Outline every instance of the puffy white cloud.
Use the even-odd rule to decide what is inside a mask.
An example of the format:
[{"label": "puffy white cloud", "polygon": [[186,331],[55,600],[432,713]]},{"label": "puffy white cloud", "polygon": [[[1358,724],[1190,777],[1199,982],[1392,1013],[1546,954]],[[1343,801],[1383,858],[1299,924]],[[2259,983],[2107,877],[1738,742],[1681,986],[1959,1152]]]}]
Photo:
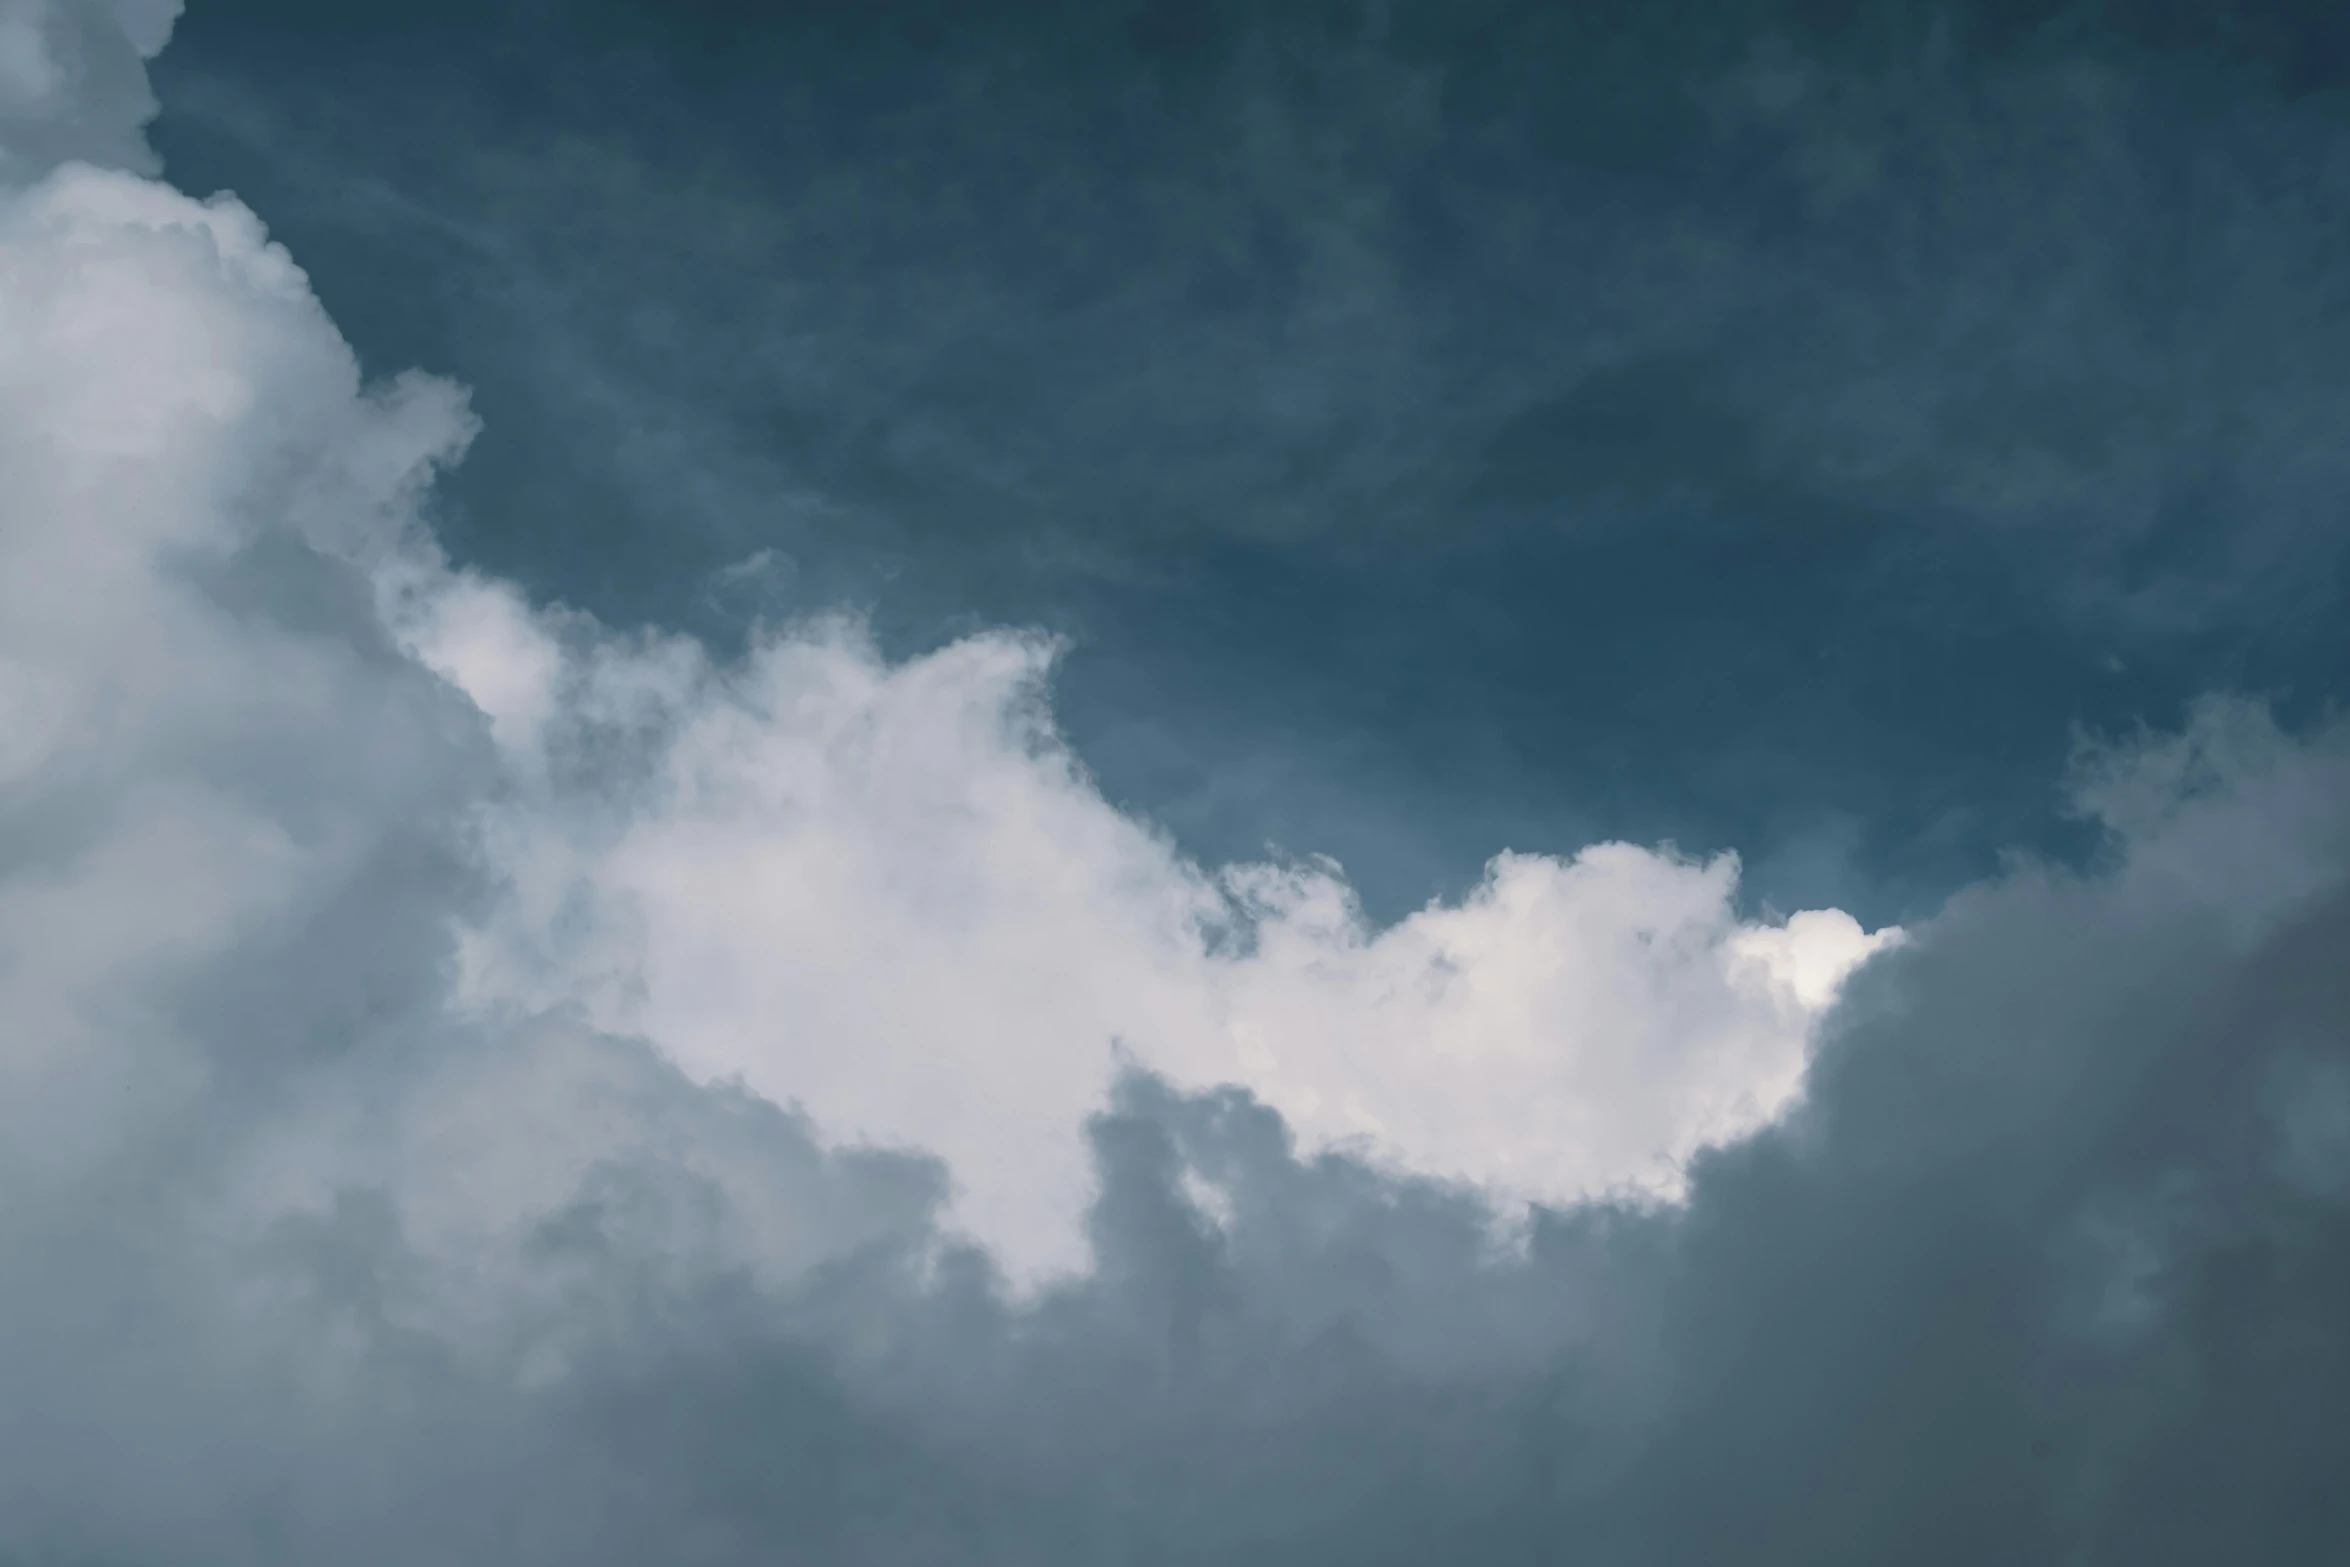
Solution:
[{"label": "puffy white cloud", "polygon": [[[424,488],[472,433],[461,395],[422,377],[369,388],[296,267],[234,199],[197,202],[136,175],[68,162],[0,204],[0,861],[0,1340],[0,1556],[326,1555],[346,1560],[481,1559],[496,1522],[398,1517],[424,1471],[493,1470],[525,1390],[564,1380],[634,1331],[632,1290],[740,1271],[772,1287],[843,1256],[925,1249],[939,1177],[922,1159],[826,1157],[800,1123],[748,1096],[695,1090],[647,1047],[546,1018],[473,1028],[449,1006],[455,920],[497,883],[470,823],[499,787],[499,725],[402,649],[377,610],[416,544]],[[504,1392],[483,1405],[434,1400],[453,1378]],[[460,626],[461,595],[435,598],[441,625]]]},{"label": "puffy white cloud", "polygon": [[1204,870],[1105,801],[1051,730],[1043,696],[1051,649],[1030,637],[982,634],[894,668],[843,622],[769,632],[740,667],[718,667],[682,639],[615,639],[576,617],[540,617],[501,585],[422,572],[407,578],[402,621],[421,656],[476,696],[504,743],[514,788],[487,825],[513,894],[470,941],[470,995],[477,1004],[581,1005],[597,1027],[651,1036],[703,1079],[739,1079],[778,1101],[802,1103],[835,1136],[937,1150],[957,1174],[961,1217],[1023,1274],[1078,1264],[1086,1184],[1081,1120],[1100,1103],[1121,1054],[1188,1086],[1246,1083],[1318,1144],[1349,1143],[1417,1170],[1478,1181],[1499,1194],[1559,1202],[1625,1185],[1671,1192],[1689,1154],[1767,1121],[1796,1093],[1811,1029],[1845,972],[1881,942],[1835,910],[1756,924],[1734,914],[1736,865],[1612,843],[1567,860],[1504,854],[1468,898],[1372,931],[1334,865],[1314,862]]},{"label": "puffy white cloud", "polygon": [[[100,788],[139,791],[118,830],[92,822],[92,855],[180,869],[126,921],[106,913],[122,881],[76,883],[84,916],[21,892],[10,900],[50,983],[110,989],[135,942],[199,951],[293,900],[338,813],[352,854],[439,795],[478,786],[478,763],[410,671],[235,613],[181,578],[284,545],[354,569],[372,585],[379,623],[486,714],[505,783],[474,823],[502,897],[470,935],[468,998],[477,1005],[576,1006],[595,1027],[650,1035],[693,1072],[806,1106],[833,1136],[937,1150],[956,1173],[961,1217],[1023,1273],[1078,1263],[1087,1186],[1081,1120],[1101,1103],[1120,1049],[1181,1084],[1248,1083],[1319,1143],[1353,1140],[1387,1159],[1555,1202],[1626,1183],[1670,1191],[1691,1152],[1764,1121],[1794,1094],[1811,1024],[1871,941],[1832,911],[1763,926],[1733,916],[1735,865],[1607,844],[1569,862],[1503,855],[1468,899],[1372,932],[1334,866],[1313,862],[1204,870],[1104,800],[1052,732],[1044,697],[1050,649],[1019,634],[986,634],[892,668],[843,623],[772,630],[734,667],[680,638],[622,637],[445,564],[416,510],[421,485],[471,434],[460,397],[422,377],[368,390],[294,264],[234,199],[198,203],[134,176],[70,168],[13,202],[6,218],[7,442],[14,488],[7,558],[6,768],[53,781],[69,763]],[[115,138],[96,150],[135,167],[148,103],[105,72],[162,44],[168,6],[19,7],[20,114]],[[306,836],[156,762],[156,751],[237,758],[276,805],[315,790]]]},{"label": "puffy white cloud", "polygon": [[[770,630],[735,664],[678,637],[622,635],[445,563],[421,510],[432,476],[473,434],[461,394],[423,376],[368,387],[297,266],[233,197],[196,201],[137,174],[68,162],[6,198],[0,221],[0,457],[10,475],[0,586],[10,1158],[33,1189],[75,1202],[106,1183],[125,1148],[202,1149],[222,1233],[251,1237],[350,1188],[388,1192],[407,1239],[495,1278],[500,1247],[562,1206],[617,1148],[664,1147],[663,1161],[727,1191],[733,1263],[774,1278],[921,1221],[937,1191],[919,1155],[946,1159],[960,1220],[1022,1276],[1081,1265],[1091,1184],[1084,1126],[1128,1058],[1181,1085],[1248,1084],[1317,1143],[1551,1202],[1621,1185],[1677,1190],[1680,1160],[1771,1116],[1794,1094],[1815,1018],[1872,940],[1832,912],[1755,925],[1733,915],[1735,864],[1606,844],[1570,862],[1504,855],[1468,899],[1374,931],[1326,862],[1204,869],[1104,799],[1052,731],[1044,695],[1052,649],[1030,636],[987,633],[894,666],[842,621]],[[807,1109],[834,1145],[890,1144],[918,1157],[856,1165],[854,1216],[822,1221],[700,1143],[642,1121],[651,1063],[608,1036],[647,1037],[694,1075]],[[134,6],[17,9],[21,172],[53,159],[57,126],[116,138],[72,145],[137,169],[146,102],[89,61],[159,47],[170,16]],[[603,1118],[576,1108],[585,1081],[628,1108]]]}]

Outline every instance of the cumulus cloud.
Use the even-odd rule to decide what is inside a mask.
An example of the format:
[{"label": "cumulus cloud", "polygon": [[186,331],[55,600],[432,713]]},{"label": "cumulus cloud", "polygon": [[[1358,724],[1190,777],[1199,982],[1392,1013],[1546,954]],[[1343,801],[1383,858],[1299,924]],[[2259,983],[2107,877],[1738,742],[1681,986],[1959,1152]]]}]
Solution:
[{"label": "cumulus cloud", "polygon": [[802,1104],[836,1136],[937,1150],[956,1172],[959,1215],[1022,1274],[1079,1264],[1086,1154],[1078,1130],[1124,1056],[1191,1087],[1246,1083],[1318,1146],[1353,1142],[1378,1157],[1554,1203],[1628,1184],[1670,1192],[1688,1155],[1769,1119],[1794,1095],[1811,1027],[1844,972],[1881,942],[1835,910],[1758,924],[1734,915],[1735,863],[1604,844],[1570,861],[1502,855],[1470,897],[1373,932],[1334,866],[1315,862],[1202,870],[1103,799],[1051,730],[1042,695],[1050,648],[1017,634],[981,635],[892,668],[846,623],[762,636],[742,666],[716,666],[690,640],[608,637],[580,618],[538,616],[506,586],[401,567],[393,614],[423,658],[475,697],[500,739],[513,792],[487,814],[485,833],[512,892],[469,933],[466,996],[473,1005],[578,1006],[597,1027],[653,1037],[696,1074]]},{"label": "cumulus cloud", "polygon": [[[1471,898],[1373,931],[1326,864],[1200,869],[1099,798],[1045,719],[1045,647],[994,634],[892,666],[841,625],[767,633],[739,663],[665,636],[619,636],[445,563],[427,529],[432,479],[472,433],[461,395],[419,377],[369,387],[293,264],[242,206],[75,162],[0,198],[0,1274],[0,1556],[23,1561],[506,1562],[1693,1561],[2319,1561],[2340,1537],[2350,1363],[2344,939],[2350,936],[2350,737],[2288,737],[2241,705],[2084,756],[2082,801],[2114,834],[2094,875],[2022,867],[1891,943],[1832,913],[1742,922],[1730,863],[1607,844],[1568,861],[1503,856]],[[138,52],[142,12],[59,11]],[[1496,1245],[1491,1192],[1553,1198]],[[1571,1200],[1627,1181],[1679,1202]]]}]

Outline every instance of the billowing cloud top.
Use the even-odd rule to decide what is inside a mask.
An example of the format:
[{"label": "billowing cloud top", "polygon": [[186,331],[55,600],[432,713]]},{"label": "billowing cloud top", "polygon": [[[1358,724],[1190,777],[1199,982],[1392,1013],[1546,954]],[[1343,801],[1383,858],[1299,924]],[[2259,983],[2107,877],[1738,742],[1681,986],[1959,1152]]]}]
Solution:
[{"label": "billowing cloud top", "polygon": [[1469,898],[1372,930],[1327,863],[1201,868],[1103,800],[1049,725],[1046,645],[993,633],[892,665],[843,623],[769,629],[736,661],[672,636],[619,634],[448,563],[428,528],[432,481],[472,434],[462,395],[421,376],[368,386],[294,263],[233,198],[197,202],[145,177],[138,60],[162,44],[171,7],[95,5],[0,10],[10,178],[0,226],[0,1359],[0,1554],[26,1561],[494,1562],[1713,1561],[2318,1561],[2341,1536],[2350,1382],[2350,980],[2350,746],[2216,702],[2184,733],[2086,755],[2081,798],[2114,832],[2096,876],[2020,868],[1896,941],[1832,911],[1742,920],[1732,861],[1603,844],[1567,861],[1504,854]]}]

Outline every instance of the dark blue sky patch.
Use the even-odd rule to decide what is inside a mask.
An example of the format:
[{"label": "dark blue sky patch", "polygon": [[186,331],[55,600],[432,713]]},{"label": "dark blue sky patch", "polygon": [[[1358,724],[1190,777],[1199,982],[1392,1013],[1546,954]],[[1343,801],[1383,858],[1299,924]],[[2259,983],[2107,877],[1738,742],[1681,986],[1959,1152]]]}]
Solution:
[{"label": "dark blue sky patch", "polygon": [[487,431],[449,493],[447,533],[462,554],[606,616],[738,633],[745,616],[857,603],[901,649],[1007,619],[1065,633],[1064,722],[1107,786],[1213,858],[1282,846],[1338,854],[1388,915],[1470,880],[1487,853],[1622,835],[1746,853],[1756,898],[1912,915],[2013,847],[2073,853],[2055,783],[2075,727],[2169,721],[2200,690],[2242,685],[2312,706],[2339,681],[2350,366],[2350,137],[2338,96],[2343,30],[2311,7],[2189,18],[2165,7],[1654,6],[1600,16],[1537,6],[574,6],[298,8],[225,0],[192,13],[158,71],[161,146],[182,183],[237,188],[287,239],[370,364],[442,369],[473,385]]}]

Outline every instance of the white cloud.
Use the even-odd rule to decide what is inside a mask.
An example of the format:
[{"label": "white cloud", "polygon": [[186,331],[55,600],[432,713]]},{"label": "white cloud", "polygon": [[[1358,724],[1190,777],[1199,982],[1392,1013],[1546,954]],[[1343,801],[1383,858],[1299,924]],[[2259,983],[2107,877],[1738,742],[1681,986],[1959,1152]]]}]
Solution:
[{"label": "white cloud", "polygon": [[0,909],[27,960],[15,1003],[93,1040],[142,972],[189,972],[318,901],[394,838],[482,786],[480,740],[389,650],[290,630],[193,583],[209,568],[245,582],[276,543],[349,563],[371,580],[379,621],[484,713],[504,781],[475,801],[476,869],[498,893],[466,938],[467,999],[477,1011],[574,1007],[597,1028],[649,1036],[702,1079],[738,1078],[777,1102],[804,1105],[830,1137],[937,1151],[955,1172],[959,1217],[1024,1275],[1081,1262],[1085,1116],[1102,1102],[1119,1048],[1183,1084],[1247,1083],[1319,1143],[1351,1142],[1402,1164],[1553,1202],[1628,1183],[1671,1191],[1680,1159],[1775,1113],[1797,1089],[1810,1027],[1869,940],[1832,912],[1761,927],[1734,917],[1735,863],[1604,844],[1571,861],[1503,855],[1469,898],[1374,932],[1334,867],[1317,862],[1204,870],[1105,801],[1053,733],[1045,701],[1051,649],[1022,634],[986,633],[893,667],[844,622],[771,632],[733,666],[676,637],[623,637],[444,562],[415,511],[420,488],[472,433],[461,397],[419,377],[369,391],[296,266],[233,199],[199,203],[135,176],[68,168],[11,203],[5,222],[5,440],[14,487],[5,556],[7,768],[32,794],[69,789],[87,846],[49,881],[15,878]]},{"label": "white cloud", "polygon": [[958,1175],[961,1217],[1024,1274],[1077,1263],[1086,1185],[1080,1123],[1109,1085],[1114,1045],[1181,1084],[1246,1083],[1319,1144],[1350,1142],[1415,1169],[1481,1182],[1508,1196],[1561,1201],[1628,1184],[1675,1191],[1680,1160],[1774,1115],[1798,1089],[1809,1033],[1845,973],[1880,942],[1834,910],[1758,925],[1734,915],[1735,862],[1602,844],[1569,861],[1504,854],[1469,898],[1372,931],[1335,867],[1318,863],[1202,869],[1106,802],[1052,732],[1043,699],[1051,649],[1030,637],[990,633],[890,667],[851,625],[832,621],[765,636],[740,667],[718,667],[682,639],[615,639],[576,617],[542,618],[500,585],[410,574],[403,622],[421,655],[477,696],[506,745],[513,788],[488,825],[513,894],[468,947],[475,1003],[581,1004],[597,1026],[655,1038],[693,1072],[804,1105],[832,1135],[937,1150]]}]

